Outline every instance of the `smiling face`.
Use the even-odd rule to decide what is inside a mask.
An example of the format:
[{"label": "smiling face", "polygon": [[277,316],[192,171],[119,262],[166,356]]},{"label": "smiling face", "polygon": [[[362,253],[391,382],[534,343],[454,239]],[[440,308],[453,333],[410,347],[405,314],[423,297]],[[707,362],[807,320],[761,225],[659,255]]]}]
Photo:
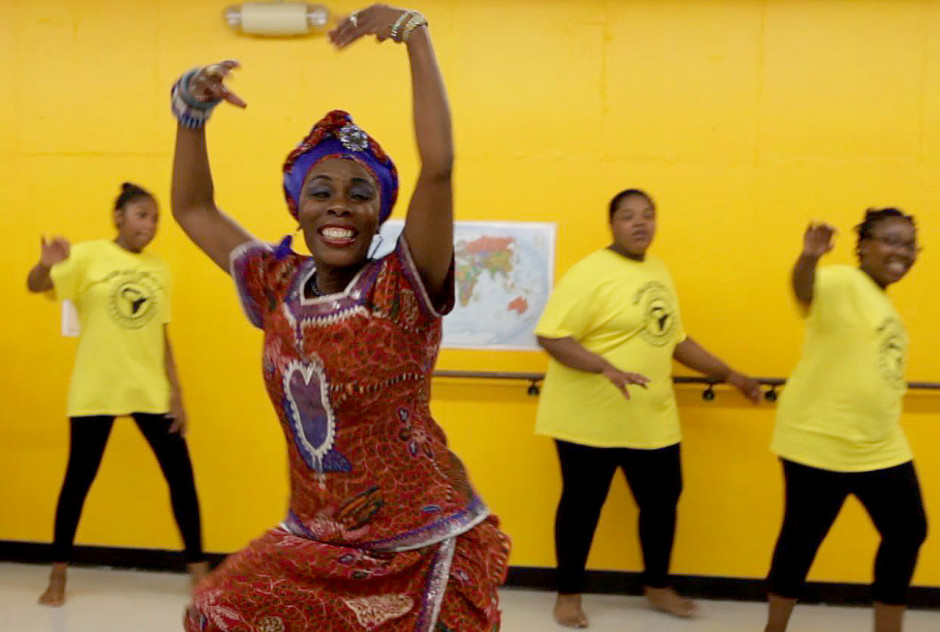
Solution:
[{"label": "smiling face", "polygon": [[654,237],[656,226],[656,211],[650,200],[640,194],[630,194],[621,199],[610,218],[610,225],[613,238],[613,249],[619,253],[630,258],[642,260]]},{"label": "smiling face", "polygon": [[369,172],[356,161],[331,157],[315,165],[306,176],[300,195],[298,217],[307,244],[318,268],[347,268],[359,266],[367,259],[369,247],[379,226],[379,215],[381,203],[379,186]]},{"label": "smiling face", "polygon": [[899,217],[888,217],[878,222],[871,230],[870,236],[859,240],[857,252],[861,269],[865,272],[882,288],[897,282],[906,275],[916,261],[918,250],[915,227],[909,220]]},{"label": "smiling face", "polygon": [[125,203],[122,207],[114,210],[114,220],[118,230],[118,237],[117,242],[123,247],[133,252],[141,252],[155,237],[159,219],[159,211],[156,203],[150,196],[138,196]]}]

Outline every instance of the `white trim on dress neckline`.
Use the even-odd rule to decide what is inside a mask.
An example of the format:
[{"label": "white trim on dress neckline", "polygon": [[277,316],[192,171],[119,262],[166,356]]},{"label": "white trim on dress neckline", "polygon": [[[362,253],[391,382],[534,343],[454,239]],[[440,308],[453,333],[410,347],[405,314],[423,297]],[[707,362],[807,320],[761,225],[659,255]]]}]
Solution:
[{"label": "white trim on dress neckline", "polygon": [[[353,289],[358,283],[363,275],[375,261],[368,261],[356,274],[343,291],[329,294],[325,294],[308,298],[305,295],[304,289],[310,279],[316,273],[316,266],[312,257],[304,263],[310,265],[310,270],[304,274],[296,288],[295,291],[299,296],[299,302],[301,306],[315,305],[327,301],[334,301],[338,298],[348,298],[352,293]],[[358,298],[357,295],[352,298]]]}]

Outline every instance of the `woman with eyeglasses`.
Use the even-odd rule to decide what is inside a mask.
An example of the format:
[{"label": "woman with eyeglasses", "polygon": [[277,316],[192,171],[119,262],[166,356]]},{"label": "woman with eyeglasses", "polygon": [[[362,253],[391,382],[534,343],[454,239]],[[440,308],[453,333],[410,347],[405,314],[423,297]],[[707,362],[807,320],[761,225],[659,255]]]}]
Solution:
[{"label": "woman with eyeglasses", "polygon": [[858,266],[835,265],[818,268],[819,259],[833,248],[834,227],[826,224],[810,224],[805,233],[803,249],[792,271],[792,288],[807,321],[803,354],[780,399],[772,448],[782,461],[786,494],[784,517],[768,577],[769,611],[766,632],[784,632],[815,555],[848,495],[854,494],[866,509],[882,538],[875,560],[873,589],[875,632],[901,631],[906,595],[927,529],[925,511],[910,448],[899,422],[906,385],[904,371],[909,342],[907,332],[887,293],[887,287],[901,280],[914,265],[919,250],[914,218],[894,208],[868,210],[863,221],[856,227]]}]

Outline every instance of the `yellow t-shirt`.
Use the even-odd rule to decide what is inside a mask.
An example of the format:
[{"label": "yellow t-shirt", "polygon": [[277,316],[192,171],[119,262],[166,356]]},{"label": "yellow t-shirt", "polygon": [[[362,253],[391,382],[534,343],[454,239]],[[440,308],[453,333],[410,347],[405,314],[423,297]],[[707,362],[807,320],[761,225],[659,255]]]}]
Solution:
[{"label": "yellow t-shirt", "polygon": [[808,311],[802,356],[780,398],[771,449],[780,457],[813,467],[840,472],[870,471],[895,466],[911,460],[913,455],[899,422],[906,385],[904,374],[908,345],[907,331],[886,293],[863,271],[849,266],[826,266],[817,271],[812,302]]},{"label": "yellow t-shirt", "polygon": [[536,328],[536,334],[548,338],[572,337],[587,349],[602,356],[619,369],[642,374],[651,379],[647,389],[629,385],[629,400],[604,376],[570,368],[551,358],[537,412],[536,433],[562,440],[597,447],[621,447],[653,449],[674,445],[682,439],[671,377],[674,345],[685,339],[673,282],[663,261],[649,256],[642,262],[633,261],[606,248],[590,255],[573,266],[559,282]]},{"label": "yellow t-shirt", "polygon": [[170,319],[169,285],[169,267],[154,255],[132,253],[110,241],[102,240],[77,244],[72,247],[69,258],[53,267],[51,273],[56,299],[73,301],[79,316],[81,331],[69,390],[67,412],[70,417],[96,415],[126,415],[134,412],[165,413],[169,408],[169,385],[165,365],[165,340],[164,325]]}]

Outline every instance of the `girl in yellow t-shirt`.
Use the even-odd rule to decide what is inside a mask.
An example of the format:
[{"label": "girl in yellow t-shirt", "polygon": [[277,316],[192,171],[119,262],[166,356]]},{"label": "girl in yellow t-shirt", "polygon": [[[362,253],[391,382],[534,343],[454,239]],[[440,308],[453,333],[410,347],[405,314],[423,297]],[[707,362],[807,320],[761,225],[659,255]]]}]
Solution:
[{"label": "girl in yellow t-shirt", "polygon": [[152,194],[138,186],[124,182],[113,211],[118,234],[115,239],[80,243],[72,247],[64,238],[42,239],[41,260],[29,273],[28,287],[31,292],[49,292],[59,299],[73,302],[78,312],[81,330],[68,397],[68,412],[71,427],[69,460],[56,511],[53,547],[53,566],[48,587],[39,600],[41,604],[57,606],[64,602],[66,573],[84,500],[95,478],[115,416],[132,416],[154,452],[169,486],[174,514],[185,544],[185,559],[194,582],[207,573],[202,547],[199,509],[191,463],[184,435],[187,421],[166,326],[170,318],[169,270],[164,261],[143,251],[157,233],[158,207]]},{"label": "girl in yellow t-shirt", "polygon": [[[558,564],[558,594],[554,614],[557,622],[568,627],[585,627],[588,621],[580,606],[586,561],[597,522],[615,471],[622,468],[640,510],[639,530],[644,562],[643,584],[650,606],[678,616],[692,616],[695,604],[676,593],[669,584],[668,570],[676,523],[676,509],[682,486],[680,466],[680,427],[671,376],[673,360],[734,386],[755,402],[760,400],[760,384],[723,364],[684,333],[672,278],[662,260],[646,255],[656,229],[656,208],[648,193],[630,188],[615,196],[609,206],[609,221],[614,243],[576,263],[558,284],[535,330],[540,344],[551,357],[538,408],[536,433],[554,438],[562,470],[563,489],[556,516],[555,535]],[[643,387],[628,391],[630,384]]]},{"label": "girl in yellow t-shirt", "polygon": [[887,287],[903,278],[915,262],[918,249],[914,218],[896,209],[869,210],[856,229],[859,267],[829,266],[816,270],[819,259],[833,248],[834,227],[812,223],[805,232],[803,249],[793,269],[792,285],[798,303],[805,310],[806,332],[802,356],[779,402],[772,449],[782,460],[786,491],[785,512],[769,575],[769,616],[766,632],[783,632],[818,549],[849,494],[854,494],[865,507],[882,538],[874,566],[875,632],[895,632],[901,630],[906,594],[926,532],[926,516],[911,451],[899,423],[905,386],[904,371],[908,346],[907,331],[886,293]]}]

